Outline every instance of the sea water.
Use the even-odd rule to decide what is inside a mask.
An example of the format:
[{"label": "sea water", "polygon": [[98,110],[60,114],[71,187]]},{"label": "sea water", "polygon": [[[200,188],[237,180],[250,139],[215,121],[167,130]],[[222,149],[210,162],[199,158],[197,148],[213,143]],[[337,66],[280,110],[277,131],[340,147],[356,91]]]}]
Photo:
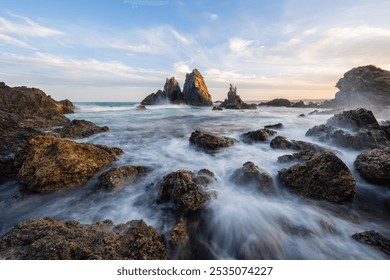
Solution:
[{"label": "sea water", "polygon": [[[333,115],[307,115],[314,109],[304,108],[260,107],[256,110],[234,110],[212,111],[210,107],[203,108],[181,105],[148,106],[148,110],[136,110],[137,103],[76,103],[76,113],[67,116],[72,119],[85,119],[102,126],[109,126],[110,131],[83,139],[75,139],[79,142],[87,142],[121,148],[125,152],[114,165],[137,165],[148,166],[152,171],[135,183],[119,190],[109,192],[98,190],[96,177],[81,187],[48,194],[26,194],[20,191],[18,183],[13,181],[0,185],[0,234],[3,234],[20,221],[31,218],[52,217],[62,220],[76,220],[82,223],[93,223],[100,220],[110,219],[116,224],[136,219],[142,219],[163,234],[167,234],[174,224],[175,218],[165,210],[163,205],[157,204],[150,190],[164,175],[180,169],[195,171],[205,168],[215,173],[216,181],[208,187],[217,192],[217,196],[205,204],[208,215],[199,237],[208,251],[208,257],[219,259],[381,259],[386,257],[373,248],[355,241],[351,237],[354,233],[369,230],[375,230],[390,237],[389,216],[389,205],[390,191],[386,188],[369,184],[362,179],[353,167],[358,151],[328,146],[305,136],[306,131],[315,125],[322,124]],[[293,151],[271,149],[269,142],[253,144],[240,143],[212,154],[205,153],[190,146],[189,139],[192,131],[198,129],[239,139],[240,134],[281,122],[285,128],[278,130],[278,134],[292,140],[309,141],[333,149],[350,169],[357,180],[357,195],[351,202],[339,204],[305,198],[289,192],[277,179],[277,172],[293,163],[282,164],[276,161],[278,157]],[[275,194],[265,194],[241,187],[231,182],[230,175],[247,161],[251,161],[272,175],[276,188]],[[303,113],[307,117],[297,117]]]}]

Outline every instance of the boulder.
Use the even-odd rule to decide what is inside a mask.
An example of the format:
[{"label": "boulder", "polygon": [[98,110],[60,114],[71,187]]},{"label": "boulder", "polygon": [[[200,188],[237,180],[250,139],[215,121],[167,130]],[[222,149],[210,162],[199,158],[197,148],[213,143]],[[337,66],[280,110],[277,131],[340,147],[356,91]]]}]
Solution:
[{"label": "boulder", "polygon": [[368,130],[376,129],[380,129],[380,126],[375,117],[372,111],[363,108],[359,108],[359,109],[344,111],[342,113],[336,114],[332,117],[326,121],[326,125],[343,129],[347,129],[353,132],[356,132],[362,129],[370,129]]},{"label": "boulder", "polygon": [[83,120],[76,120],[76,119],[71,121],[67,124],[62,127],[54,129],[53,132],[57,134],[59,137],[66,138],[83,138],[88,137],[95,134],[109,131],[109,128],[106,126],[101,127],[89,121]]},{"label": "boulder", "polygon": [[311,198],[327,200],[333,202],[341,202],[349,200],[354,197],[356,190],[355,188],[356,182],[348,168],[336,155],[331,152],[324,152],[314,156],[305,162],[296,164],[289,168],[282,169],[278,173],[279,178],[283,185],[293,192]]},{"label": "boulder", "polygon": [[129,166],[114,167],[100,175],[99,178],[100,183],[99,187],[106,189],[117,189],[125,186],[125,185],[134,183],[139,177],[145,175],[147,168],[142,166],[137,166],[127,165]]},{"label": "boulder", "polygon": [[[298,108],[305,108],[306,106],[304,102],[302,101],[297,101],[299,102],[295,102],[291,104],[291,107]],[[312,104],[310,104],[310,106],[315,106]]]},{"label": "boulder", "polygon": [[197,69],[194,69],[191,74],[186,73],[186,79],[184,85],[182,95],[183,93],[183,99],[186,104],[196,106],[212,106],[212,99],[210,95],[203,77]]},{"label": "boulder", "polygon": [[281,123],[276,123],[278,124],[268,125],[264,126],[265,129],[281,129],[283,128],[283,124]]},{"label": "boulder", "polygon": [[273,149],[287,149],[291,150],[302,151],[309,150],[315,152],[321,152],[326,150],[325,148],[315,144],[309,142],[297,140],[291,140],[291,141],[286,138],[282,136],[276,136],[276,137],[272,139],[270,144]]},{"label": "boulder", "polygon": [[223,110],[220,106],[216,105],[214,105],[212,109],[213,110],[221,110],[219,111]]},{"label": "boulder", "polygon": [[147,110],[146,106],[142,104],[138,104],[140,105],[137,105],[135,109],[138,110]]},{"label": "boulder", "polygon": [[385,148],[383,149],[373,149],[365,151],[359,154],[356,159],[354,163],[355,167],[362,177],[368,181],[373,183],[386,185],[390,187],[390,148]]},{"label": "boulder", "polygon": [[33,219],[22,222],[17,225],[0,239],[0,259],[17,260],[101,260],[123,260],[127,259],[136,260],[148,260],[167,259],[167,250],[164,246],[162,237],[156,231],[153,227],[147,225],[141,220],[135,220],[116,226],[109,220],[104,221],[89,225],[81,224],[75,221],[62,222],[49,217],[44,219]]},{"label": "boulder", "polygon": [[288,99],[278,98],[267,102],[263,102],[258,105],[261,106],[266,106],[283,107],[291,107],[292,105],[292,104]]},{"label": "boulder", "polygon": [[303,117],[307,117],[306,116],[305,114],[301,114],[297,116],[301,118]]},{"label": "boulder", "polygon": [[229,91],[227,94],[227,98],[221,103],[220,107],[223,107],[227,109],[257,109],[257,108],[256,104],[250,104],[243,102],[241,98],[237,93],[237,87],[235,87],[231,84],[230,83]]},{"label": "boulder", "polygon": [[216,134],[206,132],[199,130],[193,131],[189,139],[190,144],[195,146],[207,152],[214,152],[222,148],[224,148],[229,147],[239,142],[236,139],[228,137],[215,135]]},{"label": "boulder", "polygon": [[335,102],[338,106],[364,106],[369,105],[386,106],[390,106],[390,72],[371,65],[367,66],[362,66],[354,68],[345,73],[343,77],[337,82],[336,86],[340,91],[336,93]]},{"label": "boulder", "polygon": [[164,178],[157,183],[157,189],[159,193],[159,202],[172,202],[174,206],[174,210],[180,214],[186,214],[195,211],[199,209],[209,200],[210,196],[205,192],[204,187],[197,184],[195,178],[198,174],[185,170],[177,170],[179,171],[172,172],[163,177]]},{"label": "boulder", "polygon": [[389,239],[385,237],[381,234],[377,232],[373,231],[366,231],[364,232],[356,233],[351,237],[354,239],[360,242],[374,247],[378,250],[390,256],[390,239]]},{"label": "boulder", "polygon": [[308,160],[313,157],[316,153],[313,151],[309,150],[305,150],[300,152],[292,154],[289,154],[278,157],[277,161],[281,163],[285,163],[298,160],[304,161]]},{"label": "boulder", "polygon": [[273,130],[268,129],[264,128],[266,129],[260,129],[255,131],[251,131],[243,134],[240,136],[240,140],[241,140],[245,143],[263,142],[267,141],[272,137],[277,134],[277,132]]},{"label": "boulder", "polygon": [[117,159],[117,156],[124,152],[118,148],[110,148],[105,146],[79,143],[50,136],[39,136],[31,139],[25,148],[18,157],[21,167],[18,173],[18,178],[20,182],[26,185],[29,190],[39,192],[49,192],[82,185],[90,179],[99,171]]},{"label": "boulder", "polygon": [[152,93],[146,97],[141,101],[141,105],[156,105],[169,103],[166,93],[160,90],[159,89],[156,93]]},{"label": "boulder", "polygon": [[271,190],[273,186],[273,180],[271,176],[264,170],[260,168],[252,162],[248,161],[248,162],[244,163],[242,167],[234,171],[234,172],[230,178],[235,184],[242,186],[250,186],[254,187],[257,191],[267,192]]}]

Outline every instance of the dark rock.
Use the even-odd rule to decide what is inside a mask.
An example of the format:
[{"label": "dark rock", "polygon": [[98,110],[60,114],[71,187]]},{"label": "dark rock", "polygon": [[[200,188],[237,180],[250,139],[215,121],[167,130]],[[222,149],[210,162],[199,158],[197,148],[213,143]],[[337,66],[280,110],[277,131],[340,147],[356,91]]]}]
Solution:
[{"label": "dark rock", "polygon": [[323,199],[333,202],[341,202],[352,199],[356,192],[355,188],[356,182],[348,168],[338,157],[331,152],[325,152],[318,155],[315,155],[305,162],[296,164],[289,168],[283,169],[278,172],[279,178],[286,187],[292,191],[299,194],[310,198]]},{"label": "dark rock", "polygon": [[273,181],[271,176],[264,170],[260,168],[252,162],[246,162],[242,167],[234,171],[230,179],[235,183],[239,185],[246,186],[252,186],[259,191],[266,192],[273,188]]},{"label": "dark rock", "polygon": [[173,202],[175,211],[181,214],[185,214],[196,211],[202,207],[210,197],[203,189],[203,188],[196,183],[194,177],[200,174],[195,174],[189,171],[183,170],[179,170],[168,174],[169,175],[164,176],[162,180],[158,182],[157,187],[159,194],[159,202],[165,202],[169,201]]},{"label": "dark rock", "polygon": [[164,86],[164,92],[165,92],[168,99],[171,103],[182,103],[184,98],[179,84],[175,77],[171,77],[170,79],[166,79],[166,82]]},{"label": "dark rock", "polygon": [[69,114],[74,113],[75,107],[74,105],[70,100],[66,99],[64,100],[59,101],[59,102],[62,106],[61,111],[63,114]]},{"label": "dark rock", "polygon": [[213,105],[211,96],[208,91],[206,84],[202,76],[198,70],[194,69],[190,74],[186,73],[186,79],[184,85],[182,95],[183,93],[183,99],[185,104],[196,106],[209,106]]},{"label": "dark rock", "polygon": [[223,110],[220,106],[216,105],[214,105],[212,109],[213,110]]},{"label": "dark rock", "polygon": [[297,160],[301,160],[305,161],[310,159],[311,158],[316,154],[314,151],[307,150],[296,153],[285,155],[278,157],[278,162],[283,163],[285,163]]},{"label": "dark rock", "polygon": [[386,122],[382,122],[380,125],[381,130],[384,131],[387,139],[390,140],[390,121],[384,121]]},{"label": "dark rock", "polygon": [[102,259],[111,260],[122,260],[126,259],[141,260],[167,259],[167,250],[164,246],[162,237],[157,233],[155,229],[147,225],[141,220],[135,220],[119,225],[115,227],[112,222],[108,220],[89,225],[83,225],[76,221],[63,222],[49,218],[43,219],[35,219],[22,222],[7,233],[0,239],[0,258],[11,260],[81,260],[85,259],[94,260]]},{"label": "dark rock", "polygon": [[141,101],[141,105],[153,105],[164,104],[169,103],[166,93],[160,90],[159,89],[156,93],[152,93],[145,98]]},{"label": "dark rock", "polygon": [[135,109],[138,110],[146,110],[147,109],[145,105],[141,104],[138,105],[138,107],[137,105]]},{"label": "dark rock", "polygon": [[386,185],[390,187],[390,148],[386,148],[384,149],[374,149],[365,151],[358,155],[354,163],[355,168],[356,168],[362,177],[368,181],[373,183]]},{"label": "dark rock", "polygon": [[94,123],[84,120],[72,120],[72,121],[60,128],[57,128],[52,131],[59,135],[59,136],[63,138],[83,138],[88,137],[95,134],[109,131],[109,128],[106,126],[101,127],[94,124]]},{"label": "dark rock", "polygon": [[335,97],[335,104],[343,106],[365,106],[369,105],[390,106],[390,72],[371,65],[367,66],[362,66],[354,68],[344,74],[344,77],[337,82],[336,86],[339,90]]},{"label": "dark rock", "polygon": [[20,182],[26,185],[29,190],[39,192],[49,192],[82,185],[94,176],[97,172],[117,159],[117,156],[124,152],[117,148],[110,148],[100,145],[84,144],[49,136],[39,136],[30,140],[25,148],[18,157],[18,161],[22,164],[18,174],[18,178]]},{"label": "dark rock", "polygon": [[219,136],[212,133],[205,132],[203,131],[197,130],[193,132],[192,133],[189,139],[190,143],[191,144],[197,147],[202,149],[207,152],[214,152],[222,148],[229,147],[239,142],[233,138],[223,136]]},{"label": "dark rock", "polygon": [[171,246],[176,248],[179,247],[181,248],[187,246],[188,243],[190,239],[187,227],[185,221],[183,217],[181,217],[178,222],[171,231],[170,233],[170,237],[169,241]]},{"label": "dark rock", "polygon": [[197,172],[198,173],[193,173],[192,176],[193,181],[198,185],[204,187],[206,187],[210,184],[216,181],[214,173],[207,169],[202,169]]},{"label": "dark rock", "polygon": [[278,123],[273,125],[267,125],[263,127],[266,129],[281,129],[283,128],[283,124],[282,123]]},{"label": "dark rock", "polygon": [[265,128],[266,129],[260,129],[255,131],[251,131],[243,134],[240,136],[240,138],[244,143],[263,142],[267,141],[273,136],[277,134],[277,132],[276,131]]},{"label": "dark rock", "polygon": [[301,114],[297,117],[306,117],[306,115],[305,114]]},{"label": "dark rock", "polygon": [[319,111],[318,110],[314,110],[314,111],[308,113],[308,115],[315,115],[319,113]]},{"label": "dark rock", "polygon": [[250,104],[243,102],[241,98],[237,93],[237,87],[235,87],[231,84],[230,83],[229,93],[228,91],[227,97],[224,102],[221,103],[220,107],[223,107],[227,109],[257,109],[257,108],[256,104]]},{"label": "dark rock", "polygon": [[385,237],[381,234],[377,232],[373,231],[366,231],[364,232],[356,233],[351,237],[354,239],[365,244],[372,246],[384,253],[388,255],[390,255],[390,239],[389,239]]},{"label": "dark rock", "polygon": [[341,113],[335,115],[326,121],[326,125],[350,130],[356,132],[362,129],[380,129],[380,126],[372,112],[363,108],[354,110],[344,111]]},{"label": "dark rock", "polygon": [[298,108],[305,108],[306,106],[304,102],[302,101],[298,101],[300,102],[296,102],[292,103],[291,107]]},{"label": "dark rock", "polygon": [[325,148],[315,144],[311,143],[305,141],[293,140],[290,141],[286,138],[282,136],[277,136],[271,140],[271,144],[270,144],[273,149],[287,149],[291,150],[302,151],[309,150],[315,152],[321,152],[326,150]]},{"label": "dark rock", "polygon": [[292,105],[292,103],[287,99],[279,98],[266,102],[260,103],[259,106],[266,106],[283,107],[291,107]]},{"label": "dark rock", "polygon": [[99,176],[100,183],[99,187],[106,189],[117,189],[125,186],[125,185],[134,183],[139,177],[145,175],[147,168],[142,166],[135,166],[130,165],[126,166],[116,167],[110,169],[109,171],[105,172]]}]

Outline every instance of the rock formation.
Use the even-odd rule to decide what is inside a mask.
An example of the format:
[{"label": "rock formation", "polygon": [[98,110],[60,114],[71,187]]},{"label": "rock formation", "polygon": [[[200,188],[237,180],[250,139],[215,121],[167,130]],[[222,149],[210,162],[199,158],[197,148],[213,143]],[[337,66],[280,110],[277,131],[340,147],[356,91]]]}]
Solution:
[{"label": "rock formation", "polygon": [[215,152],[222,148],[230,147],[231,146],[238,142],[236,139],[228,137],[215,135],[216,134],[206,132],[199,130],[193,131],[189,139],[190,143],[191,144],[201,149],[206,152]]},{"label": "rock formation", "polygon": [[273,149],[287,149],[291,150],[302,151],[309,150],[315,152],[322,152],[326,150],[325,148],[315,144],[309,142],[297,140],[291,140],[291,141],[286,138],[282,136],[278,136],[272,139],[270,144]]},{"label": "rock formation", "polygon": [[241,140],[245,143],[252,144],[250,143],[259,142],[263,142],[267,141],[272,137],[276,135],[277,133],[276,131],[265,128],[264,129],[260,129],[255,131],[251,131],[243,134],[240,136],[240,140]]},{"label": "rock formation", "polygon": [[127,259],[136,260],[152,260],[167,259],[167,250],[164,246],[163,239],[152,226],[148,226],[141,220],[135,220],[115,226],[108,220],[89,225],[85,225],[75,221],[62,222],[51,218],[44,219],[35,219],[22,222],[17,225],[0,239],[0,259],[17,260],[123,260]]},{"label": "rock formation", "polygon": [[170,79],[166,79],[166,82],[164,86],[164,92],[165,92],[167,97],[171,104],[172,103],[178,103],[178,104],[183,102],[183,97],[181,89],[179,84],[175,77],[171,77]]},{"label": "rock formation", "polygon": [[91,122],[83,120],[73,120],[66,124],[62,127],[54,129],[53,132],[59,136],[63,138],[83,138],[88,137],[95,134],[109,131],[109,128],[106,126],[100,127]]},{"label": "rock formation", "polygon": [[141,101],[141,105],[158,105],[165,104],[169,103],[166,93],[160,90],[159,89],[156,93],[152,93],[146,97]]},{"label": "rock formation", "polygon": [[117,189],[122,187],[128,184],[134,183],[138,178],[146,174],[147,170],[144,166],[135,166],[129,165],[127,166],[115,167],[105,172],[99,176],[100,183],[99,187],[106,189]]},{"label": "rock formation", "polygon": [[203,77],[197,69],[194,69],[190,74],[186,73],[186,79],[183,88],[183,99],[185,104],[196,106],[212,106],[212,100],[211,96],[208,91],[206,84]]},{"label": "rock formation", "polygon": [[314,156],[305,162],[294,165],[292,167],[283,169],[278,172],[279,178],[284,185],[291,191],[310,198],[323,199],[333,202],[341,202],[352,199],[356,192],[355,188],[356,182],[348,168],[338,157],[331,152],[325,152]]},{"label": "rock formation", "polygon": [[260,168],[252,162],[245,162],[242,167],[234,171],[230,179],[235,183],[241,186],[246,186],[252,187],[259,191],[264,192],[268,192],[272,189],[273,185],[273,180],[271,176],[264,170]]},{"label": "rock formation", "polygon": [[281,98],[277,98],[270,101],[266,102],[264,102],[260,103],[259,106],[266,106],[283,107],[291,107],[292,105],[292,103],[287,99]]},{"label": "rock formation", "polygon": [[390,187],[390,146],[389,148],[379,149],[374,149],[365,151],[358,155],[354,163],[355,168],[356,168],[362,177],[368,181],[373,183],[386,185]]},{"label": "rock formation", "polygon": [[94,176],[97,172],[117,159],[117,156],[124,152],[117,148],[110,148],[105,146],[79,143],[50,136],[39,136],[30,140],[26,147],[20,154],[17,159],[21,167],[18,173],[18,178],[20,182],[26,185],[29,190],[39,192],[49,192],[82,185]]},{"label": "rock formation", "polygon": [[387,255],[390,256],[390,239],[389,239],[385,237],[381,234],[377,232],[373,231],[366,231],[364,232],[356,233],[351,237],[354,239],[362,243],[372,246],[381,251]]},{"label": "rock formation", "polygon": [[230,83],[229,91],[227,95],[227,97],[220,105],[220,107],[228,109],[255,109],[258,107],[254,104],[252,104],[244,103],[241,98],[237,93],[237,87],[235,87],[231,84]]}]

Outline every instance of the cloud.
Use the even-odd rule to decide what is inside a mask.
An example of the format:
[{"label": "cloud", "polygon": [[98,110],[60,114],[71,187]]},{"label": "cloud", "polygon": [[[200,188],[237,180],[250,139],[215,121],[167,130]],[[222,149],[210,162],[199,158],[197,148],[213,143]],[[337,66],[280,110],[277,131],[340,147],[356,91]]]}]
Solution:
[{"label": "cloud", "polygon": [[31,48],[28,44],[23,41],[17,39],[13,37],[3,34],[0,33],[0,42],[2,41],[3,43],[13,45],[24,48]]},{"label": "cloud", "polygon": [[206,13],[206,18],[210,21],[214,22],[218,20],[219,19],[219,15],[214,13]]}]

